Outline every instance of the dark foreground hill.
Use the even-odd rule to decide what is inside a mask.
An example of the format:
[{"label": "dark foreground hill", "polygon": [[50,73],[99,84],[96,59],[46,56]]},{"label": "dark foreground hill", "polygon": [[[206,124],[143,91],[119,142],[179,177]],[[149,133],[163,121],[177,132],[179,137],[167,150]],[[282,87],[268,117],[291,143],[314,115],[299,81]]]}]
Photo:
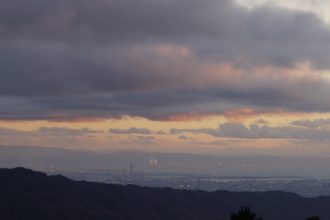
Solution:
[{"label": "dark foreground hill", "polygon": [[57,219],[64,220],[83,220],[87,219],[96,220],[207,220],[229,219],[230,212],[236,212],[240,206],[247,205],[266,220],[302,220],[313,214],[319,215],[323,219],[330,219],[330,197],[311,198],[311,199],[301,197],[294,194],[281,192],[253,193],[238,193],[219,191],[211,193],[200,191],[184,191],[180,190],[148,188],[133,186],[124,186],[72,181],[62,176],[48,176],[42,173],[32,171],[21,168],[14,169],[0,169],[0,219],[9,220],[53,220]]}]

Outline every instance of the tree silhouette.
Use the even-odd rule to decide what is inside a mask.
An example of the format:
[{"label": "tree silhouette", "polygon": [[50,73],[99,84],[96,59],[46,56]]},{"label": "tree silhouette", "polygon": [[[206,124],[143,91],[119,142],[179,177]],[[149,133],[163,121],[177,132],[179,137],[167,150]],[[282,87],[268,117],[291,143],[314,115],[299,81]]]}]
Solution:
[{"label": "tree silhouette", "polygon": [[255,213],[251,211],[249,207],[245,206],[246,207],[241,207],[238,213],[237,214],[233,213],[231,215],[230,220],[262,220],[262,218],[260,217],[256,217],[256,215]]},{"label": "tree silhouette", "polygon": [[312,217],[308,217],[307,220],[320,220],[320,217],[316,216],[310,216]]}]

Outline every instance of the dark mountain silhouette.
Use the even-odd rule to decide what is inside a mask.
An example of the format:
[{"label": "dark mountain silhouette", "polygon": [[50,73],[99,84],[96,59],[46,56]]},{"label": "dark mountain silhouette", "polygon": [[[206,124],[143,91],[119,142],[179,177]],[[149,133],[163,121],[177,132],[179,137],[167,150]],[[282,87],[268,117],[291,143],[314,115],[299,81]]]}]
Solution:
[{"label": "dark mountain silhouette", "polygon": [[221,191],[213,192],[175,190],[167,188],[146,188],[146,187],[113,185],[70,180],[62,176],[51,176],[22,168],[0,169],[0,219],[9,220],[53,220],[57,219],[64,220],[169,220],[208,220],[229,219],[231,213],[236,213],[241,206],[248,206],[265,220],[302,220],[310,216],[317,215],[322,219],[330,219],[330,197],[304,198],[291,193],[277,192],[253,193],[237,193]]}]

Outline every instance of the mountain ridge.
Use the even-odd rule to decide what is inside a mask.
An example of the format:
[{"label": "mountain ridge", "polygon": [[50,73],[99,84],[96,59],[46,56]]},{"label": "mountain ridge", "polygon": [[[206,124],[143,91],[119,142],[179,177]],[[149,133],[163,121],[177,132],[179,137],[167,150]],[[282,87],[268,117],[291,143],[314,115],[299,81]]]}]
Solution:
[{"label": "mountain ridge", "polygon": [[44,219],[55,220],[59,219],[64,220],[78,219],[95,220],[115,219],[122,220],[140,219],[149,220],[184,220],[188,219],[195,220],[208,220],[229,219],[230,213],[237,211],[240,206],[249,206],[266,220],[291,220],[306,219],[307,216],[318,215],[323,219],[328,219],[330,215],[330,197],[305,198],[292,193],[281,192],[277,191],[271,192],[236,192],[218,191],[212,192],[179,190],[167,188],[152,188],[129,185],[125,186],[82,181],[74,181],[59,175],[53,176],[23,168],[15,168],[13,169],[0,169],[0,218],[8,220],[32,220]]}]

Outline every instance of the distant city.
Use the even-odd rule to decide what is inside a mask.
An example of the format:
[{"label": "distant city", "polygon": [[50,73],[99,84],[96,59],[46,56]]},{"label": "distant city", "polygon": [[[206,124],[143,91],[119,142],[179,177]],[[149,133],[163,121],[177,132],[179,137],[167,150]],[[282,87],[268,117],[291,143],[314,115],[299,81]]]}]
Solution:
[{"label": "distant city", "polygon": [[49,170],[48,172],[52,174],[61,174],[72,179],[115,184],[131,185],[135,185],[151,187],[167,187],[186,190],[196,190],[213,191],[222,190],[240,192],[284,191],[296,193],[303,196],[309,197],[313,197],[326,195],[330,195],[330,179],[322,179],[299,177],[253,177],[231,176],[216,176],[210,175],[184,174],[165,172],[154,172],[134,171],[134,164],[130,164],[128,170],[82,170],[78,171],[70,170]]},{"label": "distant city", "polygon": [[110,152],[100,153],[85,151],[78,151],[55,148],[27,147],[10,147],[0,146],[0,167],[25,167],[50,174],[60,174],[72,179],[125,185],[130,184],[154,187],[169,187],[177,189],[214,191],[218,190],[239,191],[283,191],[296,193],[304,196],[311,197],[323,195],[330,195],[330,171],[325,168],[330,167],[330,158],[275,157],[263,156],[219,156],[184,154],[169,154],[153,152]]}]

